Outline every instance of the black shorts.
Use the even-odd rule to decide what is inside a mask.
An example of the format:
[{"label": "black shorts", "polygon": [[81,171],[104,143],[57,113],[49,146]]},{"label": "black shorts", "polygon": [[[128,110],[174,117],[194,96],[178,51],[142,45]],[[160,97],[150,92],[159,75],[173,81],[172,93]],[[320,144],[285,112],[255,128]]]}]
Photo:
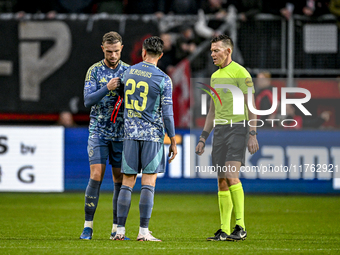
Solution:
[{"label": "black shorts", "polygon": [[229,125],[216,125],[214,132],[213,140],[212,159],[213,166],[217,167],[217,166],[221,167],[225,166],[225,162],[230,161],[236,161],[240,162],[243,167],[245,164],[245,154],[247,146],[249,135],[248,136],[249,130],[248,126],[245,127],[241,125],[233,125],[232,127]]}]

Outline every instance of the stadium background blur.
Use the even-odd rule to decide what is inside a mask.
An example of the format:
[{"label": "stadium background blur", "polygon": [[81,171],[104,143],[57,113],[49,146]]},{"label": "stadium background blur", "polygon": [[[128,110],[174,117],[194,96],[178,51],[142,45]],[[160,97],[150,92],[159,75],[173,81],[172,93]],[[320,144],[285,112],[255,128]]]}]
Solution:
[{"label": "stadium background blur", "polygon": [[[65,0],[0,0],[0,203],[0,254],[92,254],[95,249],[98,254],[126,253],[143,254],[216,254],[228,251],[249,254],[339,254],[340,134],[340,74],[339,27],[340,5],[338,0],[275,1],[269,0]],[[102,185],[100,205],[97,209],[94,240],[85,243],[78,240],[83,222],[83,200],[89,172],[87,149],[89,110],[83,106],[83,90],[85,74],[90,65],[104,57],[100,47],[102,35],[109,31],[118,31],[123,38],[122,60],[132,65],[141,60],[141,46],[144,38],[157,34],[165,41],[164,56],[158,66],[172,77],[174,88],[174,107],[178,148],[177,158],[157,180],[156,197],[151,228],[164,242],[159,244],[132,242],[108,243],[112,219],[112,184],[110,171],[106,172]],[[199,82],[209,82],[210,75],[216,70],[210,58],[210,38],[221,33],[228,33],[236,43],[232,59],[246,67],[254,78],[257,106],[266,108],[272,102],[272,87],[278,88],[278,98],[280,102],[282,87],[304,88],[310,91],[311,99],[304,104],[313,116],[305,116],[297,108],[289,108],[289,116],[281,116],[279,108],[270,118],[293,119],[298,122],[297,128],[285,128],[278,121],[273,128],[268,123],[258,129],[259,150],[254,156],[248,155],[246,165],[240,175],[246,195],[246,223],[249,236],[244,243],[206,242],[205,238],[216,229],[218,220],[216,176],[207,170],[211,162],[211,135],[206,144],[206,153],[199,158],[193,153],[205,119],[201,112],[203,90],[197,89]],[[127,226],[132,236],[137,235],[139,192],[134,192]],[[289,98],[301,98],[304,94],[290,93]],[[138,180],[135,190],[141,188]]]}]

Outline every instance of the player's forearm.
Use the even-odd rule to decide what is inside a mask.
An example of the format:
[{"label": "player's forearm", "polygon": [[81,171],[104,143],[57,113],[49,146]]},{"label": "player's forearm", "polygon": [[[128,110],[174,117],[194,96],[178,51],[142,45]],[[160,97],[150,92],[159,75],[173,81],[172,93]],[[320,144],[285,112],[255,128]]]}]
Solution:
[{"label": "player's forearm", "polygon": [[108,86],[103,86],[102,88],[92,93],[88,94],[84,96],[84,103],[85,107],[90,107],[99,102],[109,91],[107,87]]},{"label": "player's forearm", "polygon": [[250,131],[254,130],[256,133],[257,127],[256,129],[257,121],[256,122],[257,115],[248,110],[248,114],[249,120],[253,120],[251,122],[251,126],[249,126],[249,131]]},{"label": "player's forearm", "polygon": [[162,105],[162,112],[164,124],[165,128],[167,133],[170,138],[175,136],[175,129],[174,124],[173,111],[172,104],[166,104]]},{"label": "player's forearm", "polygon": [[215,113],[211,111],[209,111],[207,116],[206,119],[205,124],[203,130],[204,131],[208,132],[210,134],[214,126],[213,125],[214,123]]},{"label": "player's forearm", "polygon": [[[248,95],[246,94],[244,94],[244,99],[246,103],[248,110],[248,114],[249,120],[254,120],[252,121],[251,122],[251,126],[249,127],[249,131],[250,131],[254,130],[256,133],[256,127],[257,123],[256,118],[257,120],[257,115],[253,113],[249,110],[248,100],[246,99],[248,99]],[[254,94],[252,94],[251,98],[251,102],[250,102],[252,105],[254,109],[256,109],[255,102]]]},{"label": "player's forearm", "polygon": [[174,120],[173,116],[169,115],[171,116],[163,116],[164,123],[165,127],[167,133],[170,138],[174,138],[175,137],[175,133]]},{"label": "player's forearm", "polygon": [[175,136],[170,138],[171,145],[176,145],[176,140]]}]

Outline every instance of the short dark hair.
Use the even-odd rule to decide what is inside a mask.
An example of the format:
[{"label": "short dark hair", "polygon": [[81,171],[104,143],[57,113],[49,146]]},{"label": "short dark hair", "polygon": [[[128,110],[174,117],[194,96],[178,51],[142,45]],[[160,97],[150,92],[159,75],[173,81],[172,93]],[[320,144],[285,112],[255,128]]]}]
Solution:
[{"label": "short dark hair", "polygon": [[152,56],[157,56],[161,55],[163,51],[164,43],[162,39],[157,36],[153,36],[153,37],[148,38],[144,40],[143,45],[143,50],[144,48],[147,52],[149,54]]},{"label": "short dark hair", "polygon": [[211,41],[211,43],[215,43],[219,41],[222,41],[226,46],[230,46],[233,51],[234,44],[231,38],[227,35],[220,35],[216,37],[214,37]]},{"label": "short dark hair", "polygon": [[107,33],[103,36],[103,39],[102,44],[106,43],[105,42],[109,44],[114,44],[119,42],[122,43],[122,38],[117,32],[111,31]]}]

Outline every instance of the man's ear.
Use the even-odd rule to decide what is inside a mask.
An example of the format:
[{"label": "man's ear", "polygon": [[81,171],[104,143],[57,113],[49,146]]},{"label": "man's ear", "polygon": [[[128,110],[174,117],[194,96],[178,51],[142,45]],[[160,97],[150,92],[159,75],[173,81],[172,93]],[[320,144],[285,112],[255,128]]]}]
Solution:
[{"label": "man's ear", "polygon": [[142,55],[143,61],[146,56],[146,51],[143,47],[142,50]]},{"label": "man's ear", "polygon": [[162,58],[163,54],[162,52],[161,54],[158,58],[158,60]]}]

